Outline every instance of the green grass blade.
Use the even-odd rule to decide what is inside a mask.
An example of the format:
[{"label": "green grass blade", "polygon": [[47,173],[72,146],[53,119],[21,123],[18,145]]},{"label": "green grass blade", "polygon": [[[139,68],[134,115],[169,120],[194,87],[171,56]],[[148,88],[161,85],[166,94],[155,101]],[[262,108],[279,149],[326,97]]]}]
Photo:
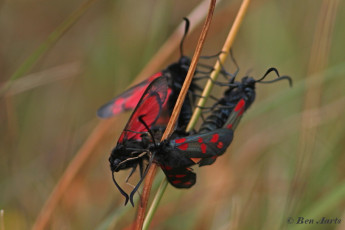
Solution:
[{"label": "green grass blade", "polygon": [[145,230],[149,229],[149,226],[153,217],[163,196],[168,184],[168,182],[165,177],[163,179],[153,201],[147,214],[143,225],[143,230]]},{"label": "green grass blade", "polygon": [[89,0],[84,3],[76,10],[64,21],[60,24],[36,50],[28,57],[20,67],[16,70],[5,84],[1,86],[0,91],[0,95],[3,95],[9,88],[13,82],[15,80],[20,77],[29,72],[38,61],[49,49],[53,47],[58,40],[63,36],[65,32],[73,26],[86,11],[96,0]]}]

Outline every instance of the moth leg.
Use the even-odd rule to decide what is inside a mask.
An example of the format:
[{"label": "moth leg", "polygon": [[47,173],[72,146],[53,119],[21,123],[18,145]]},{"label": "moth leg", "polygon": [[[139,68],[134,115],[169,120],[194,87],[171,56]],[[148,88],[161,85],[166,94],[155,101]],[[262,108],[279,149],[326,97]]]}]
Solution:
[{"label": "moth leg", "polygon": [[139,163],[139,169],[141,179],[143,175],[143,169],[144,171],[143,167],[143,163],[141,160]]},{"label": "moth leg", "polygon": [[112,178],[114,183],[120,192],[125,198],[125,204],[123,205],[126,205],[129,199],[129,197],[127,193],[119,186],[115,179],[114,172],[112,172]]},{"label": "moth leg", "polygon": [[133,174],[135,171],[137,167],[137,165],[134,165],[130,173],[127,177],[125,181],[127,184],[130,178]]},{"label": "moth leg", "polygon": [[129,198],[130,202],[134,208],[134,204],[133,197],[136,192],[143,181],[143,180],[146,176],[149,169],[152,164],[154,157],[154,153],[150,158],[148,165],[147,165],[143,174],[143,175],[138,183],[135,187],[130,194]]}]

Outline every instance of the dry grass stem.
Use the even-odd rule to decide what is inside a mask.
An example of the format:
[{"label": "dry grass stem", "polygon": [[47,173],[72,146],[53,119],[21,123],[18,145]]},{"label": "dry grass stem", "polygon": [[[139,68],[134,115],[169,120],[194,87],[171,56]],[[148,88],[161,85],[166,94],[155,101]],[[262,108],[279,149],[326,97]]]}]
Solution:
[{"label": "dry grass stem", "polygon": [[[197,44],[196,49],[194,54],[185,80],[178,98],[173,111],[166,129],[162,137],[162,141],[166,139],[170,136],[173,131],[178,117],[184,101],[186,95],[191,82],[199,59],[202,49],[204,43],[210,26],[213,14],[215,8],[216,0],[211,0],[207,16]],[[142,200],[141,205],[138,206],[138,212],[135,224],[135,229],[141,230],[143,225],[145,214],[151,188],[157,167],[154,163],[149,170],[148,174],[146,178],[143,190],[142,196]]]},{"label": "dry grass stem", "polygon": [[82,70],[80,62],[74,62],[72,63],[68,63],[58,66],[45,70],[35,73],[30,74],[13,81],[13,82],[6,94],[6,97],[12,96],[35,88],[41,86],[52,83],[69,78],[73,77],[81,73]]},{"label": "dry grass stem", "polygon": [[[211,77],[212,79],[216,79],[216,78],[218,74],[221,69],[221,64],[224,63],[227,56],[231,46],[236,36],[240,26],[250,2],[249,0],[244,0],[240,8],[236,17],[233,25],[229,32],[229,33],[222,50],[225,52],[220,55],[220,64],[218,60],[214,68],[216,70],[212,72]],[[196,108],[186,130],[187,131],[189,131],[193,129],[201,113],[196,110],[200,108]],[[203,92],[202,96],[208,95],[206,97],[202,97],[199,101],[199,105],[206,102],[208,96],[212,86],[212,82],[213,81],[209,80]],[[149,226],[150,219],[153,215],[156,208],[156,207],[151,206],[149,211],[152,216],[148,217],[145,221],[145,226]],[[161,191],[160,189],[157,193],[156,196],[161,196],[161,193],[164,193],[165,188]],[[167,183],[166,179],[161,183]],[[165,139],[164,137],[161,139]],[[154,204],[157,205],[159,204]]]}]

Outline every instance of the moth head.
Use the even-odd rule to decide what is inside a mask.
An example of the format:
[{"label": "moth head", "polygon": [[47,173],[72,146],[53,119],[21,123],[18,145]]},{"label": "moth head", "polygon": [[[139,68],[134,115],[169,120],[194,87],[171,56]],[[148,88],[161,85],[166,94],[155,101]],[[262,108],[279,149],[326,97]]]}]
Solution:
[{"label": "moth head", "polygon": [[128,157],[127,153],[126,155],[126,150],[124,146],[122,145],[117,145],[112,151],[110,156],[109,159],[111,171],[116,172],[117,172],[123,169],[129,168],[130,166],[127,162],[126,164],[126,160]]}]

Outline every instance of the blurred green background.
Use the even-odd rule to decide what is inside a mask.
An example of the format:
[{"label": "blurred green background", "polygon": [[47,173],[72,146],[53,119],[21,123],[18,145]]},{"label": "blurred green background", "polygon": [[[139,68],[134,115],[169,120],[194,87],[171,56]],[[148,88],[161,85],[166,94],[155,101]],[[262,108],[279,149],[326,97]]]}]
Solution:
[{"label": "blurred green background", "polygon": [[[338,0],[289,0],[257,0],[252,2],[233,46],[234,55],[241,69],[239,78],[249,72],[255,78],[261,77],[268,68],[274,66],[281,74],[292,76],[294,83],[293,89],[283,82],[270,85],[257,85],[257,100],[247,112],[235,133],[235,138],[228,151],[211,166],[196,169],[198,183],[190,190],[177,190],[169,185],[151,225],[152,229],[345,229],[345,143],[345,92],[345,2]],[[0,221],[5,230],[31,228],[44,203],[69,164],[99,122],[96,113],[98,107],[127,88],[180,23],[200,2],[195,0],[99,1],[89,6],[86,12],[58,41],[31,69],[17,79],[0,99],[0,208],[5,211]],[[124,199],[112,183],[108,160],[109,154],[126,122],[130,112],[118,117],[107,134],[92,152],[91,156],[66,191],[49,221],[48,229],[129,229],[137,209],[123,206]],[[85,1],[79,0],[70,1],[13,0],[0,2],[0,88],[63,21]],[[215,54],[220,51],[241,2],[224,0],[217,7],[204,49],[203,55]],[[187,38],[184,49],[185,55],[192,56],[201,29],[200,24]],[[341,224],[295,224],[298,217],[319,220],[323,217],[342,219]],[[180,54],[177,50],[164,64],[177,60]],[[128,173],[120,173],[117,180],[123,182]],[[163,176],[159,171],[153,193]],[[287,224],[288,217],[294,218],[295,223]],[[228,63],[226,67],[231,72],[233,65]]]}]

